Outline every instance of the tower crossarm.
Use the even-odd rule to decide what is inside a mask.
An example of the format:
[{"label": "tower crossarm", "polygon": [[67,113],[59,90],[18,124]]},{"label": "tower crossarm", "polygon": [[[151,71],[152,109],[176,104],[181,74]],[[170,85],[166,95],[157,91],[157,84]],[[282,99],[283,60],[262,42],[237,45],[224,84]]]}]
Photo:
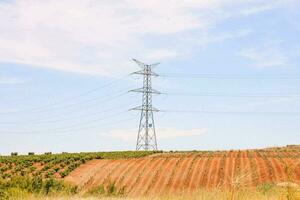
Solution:
[{"label": "tower crossarm", "polygon": [[138,59],[131,59],[136,63],[142,68],[144,68],[146,66],[150,67],[154,67],[160,64],[161,63],[157,63],[151,64],[149,65],[137,60]]},{"label": "tower crossarm", "polygon": [[143,87],[145,88],[140,88],[131,90],[128,92],[132,92],[145,93],[160,94],[162,94],[160,92],[154,89],[150,88],[149,88]]},{"label": "tower crossarm", "polygon": [[147,109],[146,107],[142,106],[138,106],[136,107],[135,107],[129,110],[129,111],[138,110],[143,111],[141,110],[146,110],[154,112],[157,112],[161,111],[153,107],[150,109],[149,108]]},{"label": "tower crossarm", "polygon": [[144,70],[140,70],[142,71],[139,71],[131,73],[133,75],[146,75],[158,77],[159,75],[154,72],[150,71],[152,72],[146,72],[148,71],[145,72]]}]

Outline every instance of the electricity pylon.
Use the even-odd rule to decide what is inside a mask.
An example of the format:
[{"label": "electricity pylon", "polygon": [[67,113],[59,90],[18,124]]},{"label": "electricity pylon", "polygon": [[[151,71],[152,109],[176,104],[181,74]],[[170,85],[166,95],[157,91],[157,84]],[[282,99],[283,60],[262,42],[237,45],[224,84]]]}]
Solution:
[{"label": "electricity pylon", "polygon": [[143,87],[136,89],[130,91],[135,92],[142,93],[142,105],[130,110],[137,110],[141,111],[141,113],[138,133],[136,146],[136,150],[146,150],[144,151],[153,150],[157,150],[157,144],[155,126],[153,112],[157,112],[160,111],[152,106],[152,94],[159,94],[161,93],[152,88],[152,77],[156,77],[159,75],[152,71],[152,68],[160,63],[157,63],[149,65],[141,62],[135,59],[132,60],[139,65],[142,69],[142,70],[132,73],[138,75],[143,75]]}]

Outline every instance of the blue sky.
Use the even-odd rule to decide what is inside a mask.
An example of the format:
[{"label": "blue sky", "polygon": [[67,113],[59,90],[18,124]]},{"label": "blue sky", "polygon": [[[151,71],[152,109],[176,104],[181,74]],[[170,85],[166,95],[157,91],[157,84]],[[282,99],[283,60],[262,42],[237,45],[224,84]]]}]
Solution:
[{"label": "blue sky", "polygon": [[[162,76],[154,80],[154,87],[166,94],[154,97],[154,105],[161,110],[195,110],[208,112],[160,112],[155,115],[159,148],[164,150],[219,149],[235,149],[256,148],[300,143],[300,113],[300,90],[300,58],[300,13],[300,3],[295,0],[255,0],[169,1],[96,1],[92,0],[32,1],[17,1],[1,0],[0,5],[0,134],[0,154],[7,154],[13,151],[22,152],[63,152],[129,150],[134,149],[139,117],[139,113],[127,111],[132,107],[138,106],[141,102],[140,94],[127,93],[128,90],[140,87],[142,79],[127,75],[139,69],[130,58],[136,58],[147,63],[161,62],[154,70]],[[284,114],[271,114],[275,112],[281,112]]]}]

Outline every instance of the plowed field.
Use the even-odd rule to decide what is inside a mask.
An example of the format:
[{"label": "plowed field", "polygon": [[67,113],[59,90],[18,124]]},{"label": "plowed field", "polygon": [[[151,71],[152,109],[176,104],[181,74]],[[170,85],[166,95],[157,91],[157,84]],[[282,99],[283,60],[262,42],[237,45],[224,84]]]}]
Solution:
[{"label": "plowed field", "polygon": [[238,151],[173,153],[163,153],[136,159],[102,160],[94,160],[80,166],[71,173],[65,180],[77,185],[85,191],[87,191],[98,186],[109,184],[113,182],[117,188],[124,188],[126,193],[131,196],[172,193],[180,191],[192,191],[202,187],[208,188],[213,187],[229,187],[237,181],[244,186],[253,187],[260,184],[269,183],[273,183],[292,182],[300,184],[300,149],[278,149]]}]

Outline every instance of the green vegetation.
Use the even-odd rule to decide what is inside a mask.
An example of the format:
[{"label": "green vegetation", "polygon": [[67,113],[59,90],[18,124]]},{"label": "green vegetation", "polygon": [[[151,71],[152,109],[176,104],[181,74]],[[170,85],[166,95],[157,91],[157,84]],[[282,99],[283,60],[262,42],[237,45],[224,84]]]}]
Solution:
[{"label": "green vegetation", "polygon": [[257,186],[257,189],[261,194],[266,195],[271,192],[274,191],[275,191],[275,187],[277,187],[273,184],[269,183],[264,183],[266,184],[261,184]]},{"label": "green vegetation", "polygon": [[116,197],[124,196],[125,194],[125,187],[120,188],[116,187],[116,186],[115,182],[108,182],[107,184],[99,186],[94,188],[89,191],[88,192],[85,196],[98,196],[96,197],[103,196],[107,196],[105,197],[114,196],[118,196]]},{"label": "green vegetation", "polygon": [[15,153],[14,156],[0,156],[0,178],[5,180],[9,180],[14,177],[20,176],[23,177],[27,176],[34,177],[38,177],[43,179],[48,178],[63,178],[67,176],[71,172],[82,164],[90,160],[97,159],[118,159],[137,158],[146,156],[157,152],[142,152],[129,151],[125,152],[110,152],[88,153],[74,153],[52,154],[48,153],[43,155],[30,155],[18,156]]},{"label": "green vegetation", "polygon": [[20,176],[16,176],[9,179],[0,179],[0,200],[17,199],[22,199],[27,197],[31,195],[42,196],[48,196],[60,194],[69,195],[73,195],[77,193],[77,187],[65,184],[61,181],[56,180],[52,178],[47,179],[43,179],[39,177],[31,177],[27,176],[25,177]]},{"label": "green vegetation", "polygon": [[[49,153],[42,155],[35,155],[34,153],[30,153],[30,155],[19,155],[13,152],[12,156],[0,156],[0,199],[18,199],[33,198],[33,196],[66,195],[73,195],[77,193],[77,188],[73,186],[67,185],[60,179],[65,177],[82,164],[90,160],[97,159],[117,159],[140,158],[158,152],[145,152],[128,151],[124,152],[110,152],[88,153],[73,153],[53,154]],[[117,191],[113,182],[103,189],[103,194],[106,193],[110,195],[118,195],[122,193],[122,191]],[[102,190],[99,189],[98,192]]]}]

